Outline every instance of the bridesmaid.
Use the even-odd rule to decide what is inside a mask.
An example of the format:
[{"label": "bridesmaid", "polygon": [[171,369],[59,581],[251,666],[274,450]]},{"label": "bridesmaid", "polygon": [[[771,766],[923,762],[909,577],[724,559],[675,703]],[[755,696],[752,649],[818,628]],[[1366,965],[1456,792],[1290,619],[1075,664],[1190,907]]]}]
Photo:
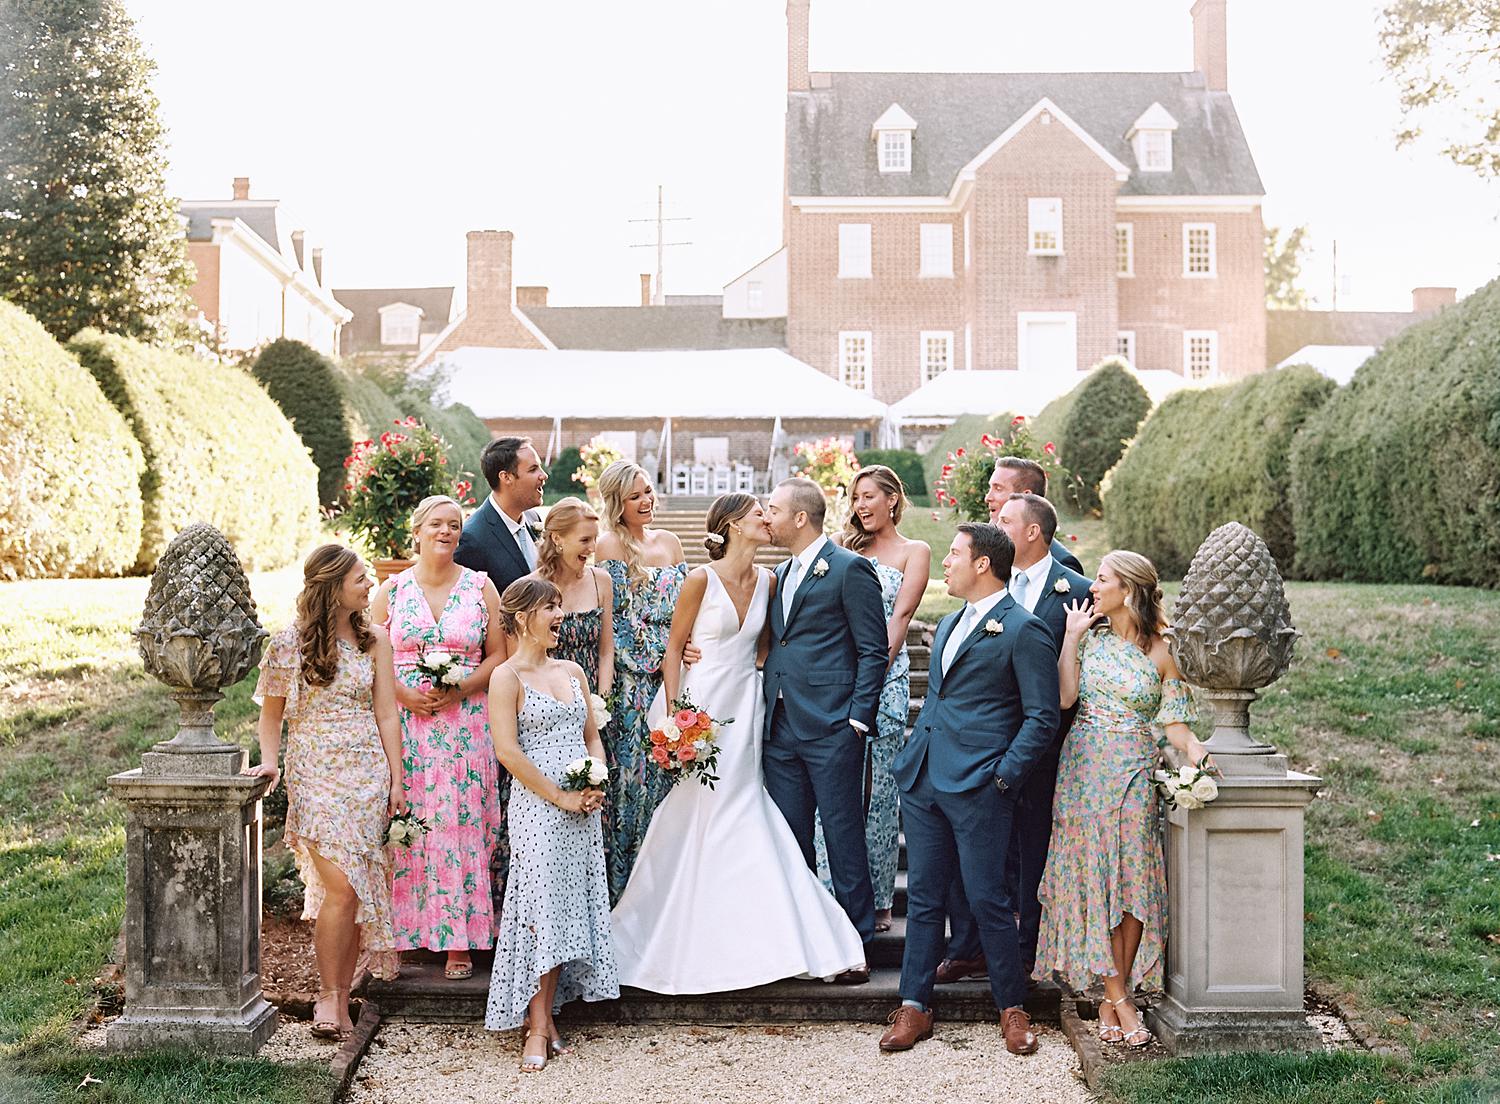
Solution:
[{"label": "bridesmaid", "polygon": [[[493,669],[504,659],[504,639],[498,623],[498,594],[486,575],[460,566],[452,560],[462,532],[463,518],[459,503],[446,495],[424,498],[411,518],[416,563],[384,584],[374,603],[374,617],[386,622],[393,651],[403,743],[406,795],[414,812],[428,824],[428,830],[411,848],[394,850],[395,941],[402,950],[424,948],[446,952],[445,977],[456,980],[472,976],[471,950],[491,947],[494,934],[490,857],[503,840],[504,812],[498,792],[497,769],[488,734],[485,690]],[[456,687],[434,687],[416,666],[421,655],[441,650],[460,657],[467,674]]]},{"label": "bridesmaid", "polygon": [[253,700],[261,707],[258,729],[261,762],[245,773],[271,778],[271,793],[282,775],[277,765],[283,719],[288,729],[285,763],[288,798],[284,837],[306,888],[303,919],[316,919],[313,941],[321,984],[313,1015],[313,1035],[342,1039],[353,1028],[348,1009],[349,992],[361,948],[369,956],[372,973],[387,980],[396,976],[399,962],[392,935],[389,871],[383,841],[388,816],[407,808],[402,786],[401,742],[394,695],[389,641],[371,630],[367,614],[372,586],[365,563],[350,549],[332,543],[318,548],[307,558],[295,622],[272,638],[263,659]]},{"label": "bridesmaid", "polygon": [[[644,470],[623,459],[604,469],[598,481],[607,533],[599,541],[597,556],[612,580],[616,696],[605,746],[610,773],[606,833],[611,904],[619,900],[655,809],[668,790],[658,771],[648,769],[642,745],[650,730],[646,713],[661,684],[661,666],[677,597],[687,570],[679,538],[669,530],[648,528],[655,511],[655,494]],[[687,662],[697,660],[696,650],[689,645]]]},{"label": "bridesmaid", "polygon": [[563,790],[560,784],[569,764],[587,754],[600,759],[604,750],[589,707],[583,672],[576,663],[549,658],[563,614],[559,589],[545,580],[527,576],[508,586],[501,600],[500,618],[515,643],[515,653],[492,675],[489,695],[494,751],[513,779],[508,812],[513,851],[487,1005],[486,1028],[495,1031],[523,1027],[521,1071],[543,1070],[550,1055],[568,1053],[552,1017],[563,1004],[578,997],[592,1002],[618,998],[619,990],[611,932],[601,821],[604,793],[601,789]]},{"label": "bridesmaid", "polygon": [[599,517],[587,503],[570,496],[552,505],[546,515],[536,569],[531,575],[556,585],[562,594],[562,616],[557,629],[558,641],[552,656],[578,664],[589,681],[586,689],[607,699],[613,689],[615,654],[613,627],[613,587],[608,571],[589,564],[599,538]]},{"label": "bridesmaid", "polygon": [[[925,542],[903,536],[898,529],[907,501],[904,485],[896,471],[880,464],[860,469],[850,488],[850,515],[837,541],[844,547],[870,559],[880,580],[888,633],[889,665],[878,706],[877,731],[869,740],[865,789],[867,796],[866,833],[871,877],[875,896],[877,933],[891,929],[899,848],[898,790],[890,767],[905,738],[910,698],[909,659],[905,644],[910,623],[922,599],[929,576],[931,551]],[[819,874],[832,890],[821,831],[816,838]]]},{"label": "bridesmaid", "polygon": [[1062,746],[1054,806],[1054,825],[1039,895],[1043,910],[1034,977],[1045,980],[1054,971],[1079,992],[1101,978],[1106,998],[1100,1008],[1098,1033],[1103,1041],[1143,1047],[1153,1038],[1128,997],[1133,987],[1162,988],[1166,914],[1166,888],[1153,773],[1160,732],[1190,763],[1201,764],[1208,754],[1187,725],[1194,718],[1191,698],[1161,633],[1165,625],[1156,569],[1145,556],[1119,549],[1103,556],[1089,596],[1070,605],[1059,660],[1061,703],[1065,709],[1077,702],[1079,710]]}]

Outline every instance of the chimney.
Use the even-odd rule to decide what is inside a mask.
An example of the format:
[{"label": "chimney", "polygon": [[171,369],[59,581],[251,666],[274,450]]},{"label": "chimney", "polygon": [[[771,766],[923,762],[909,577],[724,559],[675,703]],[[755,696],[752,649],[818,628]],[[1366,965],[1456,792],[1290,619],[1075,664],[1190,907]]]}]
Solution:
[{"label": "chimney", "polygon": [[1417,287],[1412,290],[1412,313],[1425,313],[1434,312],[1457,303],[1456,287]]},{"label": "chimney", "polygon": [[1226,0],[1196,0],[1191,9],[1194,47],[1194,70],[1204,74],[1208,91],[1227,91],[1227,25]]},{"label": "chimney", "polygon": [[549,288],[544,286],[522,286],[516,288],[516,304],[521,307],[547,307]]},{"label": "chimney", "polygon": [[512,304],[512,256],[513,234],[509,231],[484,230],[467,232],[467,312],[470,318],[491,318],[508,313]]},{"label": "chimney", "polygon": [[650,273],[642,273],[640,276],[640,295],[641,299],[640,304],[644,308],[652,305],[653,298],[652,293],[652,277]]},{"label": "chimney", "polygon": [[323,275],[323,254],[324,252],[322,248],[313,248],[311,251],[311,260],[314,277],[316,284],[320,287],[324,286]]},{"label": "chimney", "polygon": [[306,270],[306,265],[304,258],[305,230],[293,230],[290,237],[298,269]]},{"label": "chimney", "polygon": [[788,43],[788,90],[796,92],[808,91],[810,87],[809,70],[809,42],[810,0],[788,0],[787,9]]},{"label": "chimney", "polygon": [[233,180],[233,199],[237,201],[249,200],[250,178],[246,177],[235,177]]}]

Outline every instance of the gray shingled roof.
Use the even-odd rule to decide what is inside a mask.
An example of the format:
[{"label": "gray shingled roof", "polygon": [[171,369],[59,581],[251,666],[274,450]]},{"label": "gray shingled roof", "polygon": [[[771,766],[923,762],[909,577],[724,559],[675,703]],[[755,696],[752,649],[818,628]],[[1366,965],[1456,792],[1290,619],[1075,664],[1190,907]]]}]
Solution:
[{"label": "gray shingled roof", "polygon": [[[857,196],[947,195],[960,169],[1045,96],[1132,171],[1120,194],[1153,195],[1263,195],[1264,190],[1228,92],[1208,92],[1199,73],[832,73],[830,88],[788,94],[787,150],[790,195]],[[1177,120],[1172,172],[1139,173],[1126,133],[1153,102],[1159,102]],[[898,103],[917,121],[910,174],[880,174],[870,127],[892,103]]]},{"label": "gray shingled roof", "polygon": [[517,307],[560,349],[617,350],[704,350],[749,348],[786,348],[785,319],[725,319],[719,306],[672,304],[648,307]]},{"label": "gray shingled roof", "polygon": [[1274,366],[1307,345],[1342,346],[1380,346],[1415,323],[1434,316],[1438,312],[1387,312],[1268,310],[1266,352],[1268,366]]},{"label": "gray shingled roof", "polygon": [[188,241],[207,241],[212,239],[212,220],[218,218],[239,218],[274,250],[285,254],[290,261],[294,260],[289,250],[290,238],[283,242],[278,222],[278,205],[275,201],[239,203],[227,200],[220,203],[196,201],[184,201],[180,206],[181,213],[188,217]]},{"label": "gray shingled roof", "polygon": [[436,333],[449,323],[455,288],[450,287],[332,289],[332,296],[354,314],[352,320],[343,327],[340,336],[340,354],[344,355],[381,350],[379,309],[401,301],[419,307],[425,312],[419,329],[422,336]]}]

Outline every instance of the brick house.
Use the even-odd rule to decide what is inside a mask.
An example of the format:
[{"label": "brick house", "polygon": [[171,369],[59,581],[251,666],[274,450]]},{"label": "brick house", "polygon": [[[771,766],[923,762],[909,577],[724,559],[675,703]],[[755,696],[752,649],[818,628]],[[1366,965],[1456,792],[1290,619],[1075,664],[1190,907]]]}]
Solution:
[{"label": "brick house", "polygon": [[1226,0],[1196,0],[1191,9],[1194,35],[1193,71],[1176,73],[817,73],[808,71],[809,0],[789,0],[784,250],[726,289],[726,309],[777,296],[740,286],[776,261],[785,265],[786,345],[793,356],[885,403],[895,403],[945,371],[974,369],[1046,374],[1059,394],[1097,361],[1118,353],[1141,369],[1169,370],[1193,379],[1233,378],[1264,369],[1266,353],[1261,182],[1227,88]]},{"label": "brick house", "polygon": [[346,288],[333,290],[334,297],[352,313],[352,319],[341,330],[339,353],[345,357],[357,356],[400,359],[415,356],[449,326],[453,318],[454,287],[415,288]]}]

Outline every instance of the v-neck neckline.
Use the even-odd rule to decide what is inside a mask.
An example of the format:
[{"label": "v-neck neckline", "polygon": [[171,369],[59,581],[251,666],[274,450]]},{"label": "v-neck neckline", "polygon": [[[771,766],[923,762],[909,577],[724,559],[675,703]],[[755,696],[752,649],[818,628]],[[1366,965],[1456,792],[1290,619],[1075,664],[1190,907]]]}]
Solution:
[{"label": "v-neck neckline", "polygon": [[438,628],[445,614],[458,587],[463,579],[463,571],[461,567],[459,574],[449,588],[443,599],[440,609],[434,614],[431,603],[423,586],[413,572],[412,579],[413,584],[417,586],[422,603],[426,608],[433,627]]},{"label": "v-neck neckline", "polygon": [[730,593],[724,581],[712,567],[705,567],[706,572],[715,577],[725,597],[729,600],[731,607],[736,615],[737,627],[736,635],[742,632],[747,621],[749,611],[760,589],[761,581],[759,569],[757,568],[755,581],[743,615],[741,615],[732,593]]}]

